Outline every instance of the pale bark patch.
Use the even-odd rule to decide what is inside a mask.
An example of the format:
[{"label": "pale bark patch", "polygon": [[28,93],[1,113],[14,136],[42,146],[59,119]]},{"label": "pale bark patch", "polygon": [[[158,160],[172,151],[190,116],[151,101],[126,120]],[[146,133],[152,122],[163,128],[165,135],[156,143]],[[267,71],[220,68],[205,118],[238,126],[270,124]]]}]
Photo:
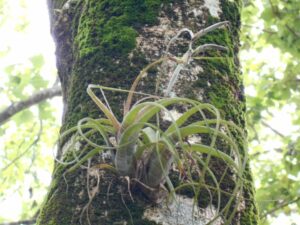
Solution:
[{"label": "pale bark patch", "polygon": [[[143,217],[144,218],[162,225],[203,225],[207,224],[210,220],[216,216],[216,209],[211,205],[204,209],[200,209],[195,205],[194,199],[186,197],[180,195],[176,195],[176,202],[175,199],[172,203],[168,204],[166,202],[156,207],[148,208],[150,209],[145,210]],[[221,225],[223,222],[221,218],[218,218],[211,224],[216,225]]]},{"label": "pale bark patch", "polygon": [[169,113],[165,112],[162,112],[162,119],[168,121],[175,121],[183,114],[174,109],[171,110],[167,112]]},{"label": "pale bark patch", "polygon": [[[74,144],[74,138],[76,138],[76,135],[71,136],[67,141],[66,141],[61,149],[61,155],[57,155],[56,159],[57,158],[59,160],[63,160],[63,158],[66,154],[67,152],[71,150],[77,152],[81,149],[81,145],[80,142],[77,142]],[[72,147],[73,144],[74,146]]]},{"label": "pale bark patch", "polygon": [[204,5],[207,9],[208,7],[209,13],[210,11],[211,16],[219,18],[219,13],[221,13],[220,3],[219,0],[205,0],[205,4]]}]

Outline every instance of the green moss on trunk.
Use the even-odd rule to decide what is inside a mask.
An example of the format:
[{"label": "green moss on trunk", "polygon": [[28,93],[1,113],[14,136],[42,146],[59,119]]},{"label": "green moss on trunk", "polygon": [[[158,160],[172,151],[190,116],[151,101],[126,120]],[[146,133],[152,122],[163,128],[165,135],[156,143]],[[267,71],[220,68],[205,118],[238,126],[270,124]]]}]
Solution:
[{"label": "green moss on trunk", "polygon": [[[241,3],[237,1],[231,1],[221,0],[220,3],[222,10],[221,21],[228,20],[231,24],[229,29],[220,30],[212,32],[202,38],[200,43],[215,43],[229,47],[229,53],[226,57],[222,57],[215,52],[209,53],[207,56],[212,58],[203,59],[201,63],[204,70],[200,78],[195,85],[204,89],[204,100],[216,106],[220,110],[222,115],[226,120],[230,120],[241,127],[245,129],[245,100],[243,84],[239,66],[239,62],[237,57],[239,44],[240,12]],[[244,175],[245,182],[244,185],[244,197],[245,207],[239,219],[241,225],[251,225],[258,224],[258,215],[254,197],[254,191],[252,177],[248,163],[247,163]],[[247,149],[243,149],[242,140],[240,146],[242,150],[241,154],[245,156]],[[215,18],[210,18],[208,21],[213,22]],[[208,81],[210,85],[206,85]]]},{"label": "green moss on trunk", "polygon": [[[82,11],[76,11],[78,20],[74,20],[74,47],[76,54],[76,59],[74,65],[70,90],[68,94],[68,100],[69,104],[66,116],[67,120],[65,124],[66,128],[75,125],[79,119],[87,116],[98,117],[99,111],[86,93],[87,85],[92,83],[107,86],[111,86],[128,90],[134,79],[141,69],[148,63],[144,56],[136,52],[129,62],[128,54],[135,48],[138,31],[142,26],[146,25],[151,26],[158,22],[157,18],[160,6],[164,0],[126,0],[128,1],[113,0],[93,1],[91,0],[81,4]],[[117,93],[112,92],[108,94],[108,99],[114,112],[120,117],[124,97]]]},{"label": "green moss on trunk", "polygon": [[[101,116],[98,109],[87,94],[86,89],[89,84],[99,84],[106,86],[120,88],[128,90],[136,76],[143,67],[149,63],[144,54],[135,49],[137,36],[145,26],[152,26],[158,23],[157,17],[162,3],[171,1],[163,0],[80,0],[72,13],[71,28],[69,33],[72,47],[73,61],[69,75],[68,92],[66,97],[67,107],[64,124],[62,130],[65,130],[77,124],[79,120],[85,117],[97,118]],[[245,127],[245,102],[241,76],[237,56],[239,40],[240,10],[240,3],[225,0],[221,0],[222,14],[220,20],[228,20],[232,23],[229,29],[223,29],[212,32],[202,38],[198,44],[205,43],[214,43],[229,47],[229,54],[225,55],[216,51],[208,53],[204,56],[211,57],[198,61],[203,69],[199,75],[198,80],[191,85],[196,90],[203,90],[203,100],[214,104],[222,113],[227,120],[231,120],[241,127]],[[126,183],[106,172],[101,179],[100,192],[91,204],[90,219],[92,224],[116,224],[123,221],[137,225],[152,225],[156,224],[142,218],[145,207],[150,205],[144,197],[134,192],[135,202],[130,199]],[[67,176],[68,188],[63,178],[65,167],[61,166],[54,174],[50,192],[39,217],[38,224],[49,225],[79,224],[80,214],[82,209],[88,201],[86,190],[86,175],[84,170],[79,170],[74,174]],[[244,192],[246,210],[241,215],[241,225],[252,225],[257,224],[257,211],[254,203],[252,178],[248,165],[244,177],[247,181],[245,185]],[[116,92],[110,92],[106,95],[112,109],[118,118],[121,118],[124,98],[126,96]],[[209,204],[210,199],[203,195],[198,205],[205,206]],[[150,92],[154,90],[154,82],[148,82],[146,91]],[[231,190],[232,179],[228,178],[228,183],[224,183],[225,189]],[[206,20],[209,25],[216,22],[216,18],[207,16]],[[169,4],[167,15],[173,13]],[[184,91],[190,96],[190,88]],[[189,190],[185,190],[187,195],[191,194]],[[180,3],[180,7],[185,8],[184,4]],[[131,57],[128,57],[129,53],[133,53]],[[190,83],[185,86],[190,87]]]},{"label": "green moss on trunk", "polygon": [[[74,12],[68,12],[72,16],[70,33],[64,34],[71,36],[74,59],[71,74],[68,74],[70,83],[62,83],[69,85],[66,98],[67,106],[64,123],[61,130],[65,130],[77,124],[79,120],[85,117],[99,118],[99,110],[86,93],[87,86],[92,83],[112,87],[122,88],[128,90],[139,71],[148,63],[143,54],[135,52],[129,61],[128,55],[135,47],[138,30],[145,25],[151,25],[156,24],[160,6],[163,0],[102,0],[90,0],[88,1],[79,1]],[[64,179],[64,173],[68,167],[57,164],[51,187],[40,214],[37,224],[50,225],[62,225],[79,224],[81,211],[86,205],[88,201],[86,190],[86,174],[84,170],[79,170]],[[128,190],[119,189],[127,186],[115,177],[111,177],[106,174],[101,181],[100,192],[91,204],[93,211],[89,217],[92,224],[117,224],[122,221],[126,221],[130,224],[152,225],[156,223],[143,219],[142,217],[146,202],[144,196],[136,197],[143,199],[133,203],[129,197]],[[113,111],[117,113],[117,118],[121,117],[124,98],[120,93],[107,93],[107,98]],[[56,1],[53,5],[61,7],[65,3]],[[83,214],[83,224],[86,224],[86,215]],[[104,215],[105,211],[109,212]]]}]

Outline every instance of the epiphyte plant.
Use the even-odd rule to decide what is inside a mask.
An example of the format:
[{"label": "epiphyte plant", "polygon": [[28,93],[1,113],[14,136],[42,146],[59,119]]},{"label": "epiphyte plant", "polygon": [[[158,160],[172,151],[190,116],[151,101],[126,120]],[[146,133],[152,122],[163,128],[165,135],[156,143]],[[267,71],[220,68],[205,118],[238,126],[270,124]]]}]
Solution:
[{"label": "epiphyte plant", "polygon": [[188,48],[181,58],[177,58],[177,57],[174,58],[177,63],[177,66],[173,73],[169,82],[166,90],[165,93],[166,96],[170,96],[172,88],[173,88],[177,80],[181,70],[183,70],[186,66],[190,64],[191,60],[198,54],[210,49],[214,49],[224,51],[228,51],[228,48],[220,45],[214,44],[208,43],[210,44],[204,44],[199,46],[194,49],[193,46],[195,42],[196,41],[201,37],[208,33],[209,32],[214,30],[222,26],[227,25],[230,23],[228,21],[224,21],[215,24],[204,29],[194,34],[195,33],[191,30],[186,28],[180,30],[169,42],[167,46],[166,53],[168,55],[173,58],[169,51],[172,44],[184,33],[188,33],[190,37],[190,39],[188,42]]},{"label": "epiphyte plant", "polygon": [[[213,25],[194,34],[191,30],[185,28],[179,31],[177,35],[171,39],[167,47],[165,56],[145,67],[136,78],[129,91],[98,85],[90,84],[87,89],[87,93],[99,108],[106,118],[95,119],[91,118],[82,118],[76,126],[62,133],[61,139],[72,134],[71,140],[65,152],[73,152],[74,159],[70,161],[57,160],[62,164],[71,166],[66,173],[70,173],[83,166],[87,160],[90,168],[90,160],[98,154],[109,152],[109,159],[103,159],[100,164],[94,165],[93,168],[106,169],[112,171],[121,177],[127,177],[129,181],[138,186],[147,197],[154,202],[160,202],[170,195],[176,198],[176,194],[180,189],[189,188],[193,190],[195,199],[200,196],[200,188],[206,189],[209,193],[214,192],[217,197],[217,215],[210,221],[212,222],[222,215],[228,218],[229,224],[237,209],[241,199],[236,197],[243,191],[243,174],[246,160],[246,156],[241,156],[239,149],[245,147],[243,142],[235,140],[233,132],[244,138],[243,130],[230,121],[222,119],[217,108],[210,104],[182,97],[168,97],[178,78],[180,71],[188,65],[194,56],[208,49],[226,50],[226,47],[213,44],[206,44],[193,48],[194,41],[207,33],[229,23],[225,21]],[[177,65],[170,79],[164,96],[151,95],[135,91],[140,80],[145,77],[149,69],[167,60],[174,60]],[[218,160],[225,165],[224,175],[229,169],[234,176],[234,187],[225,205],[221,207],[221,184],[225,176],[216,176],[210,166],[210,159]],[[124,105],[124,115],[120,122],[111,109],[103,91],[116,91],[128,93],[127,99]],[[180,58],[169,54],[169,48],[183,32],[188,32],[190,36],[189,47],[186,53]],[[169,173],[177,173],[180,181],[175,187]],[[101,89],[103,101],[94,94],[94,89]],[[134,94],[144,97],[132,105],[132,99]],[[75,150],[78,143],[85,143],[85,148],[79,151]],[[166,119],[161,115],[166,115],[169,125],[165,127],[161,126],[162,121]],[[173,113],[174,108],[184,109],[175,117]],[[98,135],[105,144],[100,145],[94,138]],[[219,144],[226,146],[227,152],[219,150]],[[209,177],[212,182],[208,184],[205,179]],[[207,141],[201,141],[204,136]]]}]

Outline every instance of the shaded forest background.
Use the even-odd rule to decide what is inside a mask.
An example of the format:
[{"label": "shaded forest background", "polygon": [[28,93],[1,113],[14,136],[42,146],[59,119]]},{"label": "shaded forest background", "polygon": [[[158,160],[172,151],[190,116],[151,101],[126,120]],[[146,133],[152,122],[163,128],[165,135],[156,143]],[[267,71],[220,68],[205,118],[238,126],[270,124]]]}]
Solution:
[{"label": "shaded forest background", "polygon": [[[284,220],[288,224],[296,224],[300,217],[300,119],[300,5],[298,0],[254,0],[245,2],[242,16],[241,45],[241,57],[248,111],[247,116],[249,143],[249,149],[257,192],[256,196],[263,224],[278,224]],[[1,41],[0,50],[0,158],[0,223],[33,218],[38,210],[51,178],[51,171],[53,164],[53,154],[59,130],[61,117],[61,101],[60,97],[44,101],[19,112],[13,116],[1,121],[1,113],[9,107],[21,101],[25,101],[34,94],[47,90],[53,91],[57,86],[54,59],[54,46],[51,40],[47,20],[38,21],[41,29],[36,32],[37,19],[33,15],[45,17],[46,7],[42,5],[40,0],[16,0],[12,1],[0,0],[0,37]],[[30,2],[34,5],[36,11],[38,6],[45,7],[38,12],[34,12]],[[44,98],[57,96],[61,93],[57,91]]]}]

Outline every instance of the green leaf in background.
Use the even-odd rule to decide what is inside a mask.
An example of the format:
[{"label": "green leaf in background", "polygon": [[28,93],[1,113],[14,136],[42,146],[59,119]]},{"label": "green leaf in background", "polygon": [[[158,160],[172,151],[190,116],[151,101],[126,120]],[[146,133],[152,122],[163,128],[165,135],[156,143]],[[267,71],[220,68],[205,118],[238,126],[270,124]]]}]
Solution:
[{"label": "green leaf in background", "polygon": [[39,117],[41,120],[52,119],[50,120],[55,120],[55,118],[53,114],[54,109],[53,104],[52,106],[49,102],[45,101],[47,102],[43,102],[38,105],[39,113]]},{"label": "green leaf in background", "polygon": [[42,77],[38,74],[37,74],[33,76],[31,80],[31,85],[36,89],[42,89],[47,87],[48,85],[48,81],[47,81]]},{"label": "green leaf in background", "polygon": [[[261,1],[255,0],[245,6],[243,13],[242,41],[244,44],[241,53],[243,65],[244,81],[246,86],[247,102],[248,114],[247,114],[250,143],[250,149],[252,153],[252,166],[257,185],[257,199],[262,217],[262,224],[272,224],[280,213],[291,216],[289,221],[296,223],[294,216],[300,214],[300,196],[300,147],[299,143],[300,137],[300,65],[300,5],[298,0],[265,0]],[[274,118],[278,118],[278,122],[274,122]]]},{"label": "green leaf in background", "polygon": [[[36,106],[34,106],[15,115],[7,122],[0,125],[0,209],[1,207],[0,223],[8,222],[13,220],[28,219],[32,218],[37,211],[47,191],[47,187],[50,181],[53,162],[52,153],[58,132],[59,128],[59,118],[57,111],[58,106],[54,107],[48,102],[44,102]],[[49,66],[48,57],[45,61],[45,53],[33,50],[39,43],[32,43],[32,39],[28,35],[33,29],[32,25],[29,20],[32,15],[29,15],[29,10],[32,14],[32,7],[39,7],[41,1],[35,1],[39,4],[31,5],[33,1],[20,0],[12,1],[4,0],[0,0],[0,32],[1,36],[0,53],[0,97],[1,99],[0,110],[3,110],[15,102],[27,99],[36,92],[52,86],[56,77],[53,66]],[[32,47],[28,50],[28,40],[31,40]],[[43,42],[44,37],[38,42]],[[40,35],[41,29],[38,30]]]},{"label": "green leaf in background", "polygon": [[25,110],[21,112],[16,115],[14,120],[17,124],[26,123],[27,123],[33,120],[35,117],[31,111],[29,110]]},{"label": "green leaf in background", "polygon": [[31,57],[29,60],[31,61],[32,65],[35,70],[39,70],[44,64],[45,63],[43,55],[38,55]]}]

